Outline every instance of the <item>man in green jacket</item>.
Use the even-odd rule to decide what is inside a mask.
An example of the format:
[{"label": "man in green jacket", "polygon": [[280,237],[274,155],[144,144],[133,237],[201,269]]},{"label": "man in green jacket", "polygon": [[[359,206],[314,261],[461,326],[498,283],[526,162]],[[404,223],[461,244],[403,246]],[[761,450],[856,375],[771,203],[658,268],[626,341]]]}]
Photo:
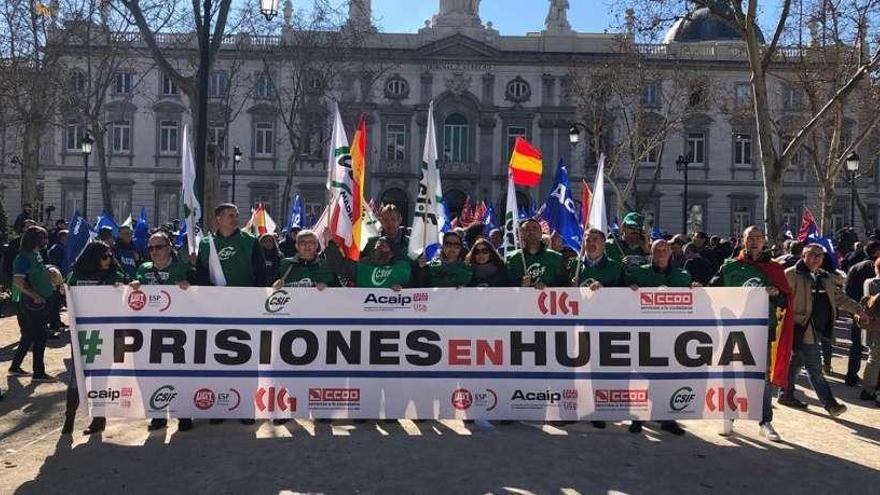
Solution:
[{"label": "man in green jacket", "polygon": [[621,263],[610,259],[606,254],[606,236],[600,229],[589,228],[585,238],[585,256],[580,260],[573,258],[568,261],[568,273],[572,286],[588,287],[592,290],[597,290],[602,287],[622,287],[624,280],[624,269]]},{"label": "man in green jacket", "polygon": [[402,226],[402,214],[394,204],[387,204],[382,207],[378,218],[381,228],[380,235],[369,238],[361,253],[361,259],[369,258],[375,248],[377,242],[380,237],[386,237],[390,243],[396,260],[408,260],[408,251],[409,237],[406,235],[405,230]]},{"label": "man in green jacket", "polygon": [[280,277],[272,286],[276,289],[283,287],[315,287],[321,290],[327,287],[339,287],[340,283],[336,273],[318,252],[319,244],[316,234],[310,230],[302,230],[297,233],[295,242],[296,252],[294,256],[281,260],[279,269]]},{"label": "man in green jacket", "polygon": [[607,241],[606,251],[609,258],[615,261],[619,261],[628,266],[639,266],[649,262],[650,246],[647,234],[643,231],[644,218],[640,213],[634,212],[629,212],[624,216],[621,227],[621,237],[613,237]]},{"label": "man in green jacket", "polygon": [[[213,234],[213,241],[218,254],[227,286],[238,287],[268,287],[270,282],[266,280],[265,262],[262,249],[254,236],[239,229],[239,210],[234,204],[224,203],[217,206],[214,211],[215,222],[218,230]],[[205,236],[200,243],[198,256],[196,260],[196,280],[199,285],[214,285],[211,280],[209,268],[210,244],[211,239]]]},{"label": "man in green jacket", "polygon": [[523,221],[520,226],[520,240],[523,247],[509,254],[505,260],[512,283],[523,287],[533,287],[540,289],[557,286],[567,286],[561,254],[546,247],[542,240],[542,231],[540,223],[535,218],[530,218]]},{"label": "man in green jacket", "polygon": [[410,285],[412,274],[412,263],[407,259],[395,259],[392,242],[389,238],[382,236],[377,239],[373,250],[368,258],[355,262],[344,257],[335,242],[329,241],[325,254],[329,266],[343,278],[354,281],[357,288],[390,288],[397,291]]}]

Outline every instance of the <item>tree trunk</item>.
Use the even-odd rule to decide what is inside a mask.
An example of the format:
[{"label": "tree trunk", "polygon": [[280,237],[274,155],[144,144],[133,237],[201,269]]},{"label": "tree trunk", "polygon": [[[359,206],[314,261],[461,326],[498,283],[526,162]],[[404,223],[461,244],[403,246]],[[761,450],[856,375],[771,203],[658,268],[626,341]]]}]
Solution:
[{"label": "tree trunk", "polygon": [[204,183],[204,200],[201,206],[202,210],[202,224],[205,229],[212,223],[208,220],[213,218],[213,212],[215,207],[223,201],[220,180],[220,175],[219,170],[222,163],[221,157],[214,146],[208,146],[206,157],[206,161]]},{"label": "tree trunk", "polygon": [[[291,153],[287,161],[287,168],[281,202],[282,209],[280,210],[285,216],[289,210],[293,184],[294,174],[296,164],[295,153]],[[286,216],[285,218],[285,226],[286,224]]]},{"label": "tree trunk", "polygon": [[40,156],[41,138],[44,127],[43,123],[36,119],[26,121],[23,138],[22,155],[21,186],[22,190],[21,201],[22,204],[29,203],[34,206],[34,211],[39,215],[39,199],[37,185],[37,180],[40,167],[39,162]]},{"label": "tree trunk", "polygon": [[820,213],[819,222],[819,228],[824,233],[826,225],[830,225],[831,216],[832,218],[835,196],[835,186],[834,181],[826,180],[822,180],[818,190],[818,197]]},{"label": "tree trunk", "polygon": [[108,152],[106,144],[106,129],[100,125],[96,125],[90,130],[94,139],[94,151],[95,163],[98,169],[101,198],[102,208],[115,218],[119,222],[126,218],[120,218],[116,215],[127,215],[126,212],[117,212],[113,211],[112,199],[107,162],[108,160]]}]

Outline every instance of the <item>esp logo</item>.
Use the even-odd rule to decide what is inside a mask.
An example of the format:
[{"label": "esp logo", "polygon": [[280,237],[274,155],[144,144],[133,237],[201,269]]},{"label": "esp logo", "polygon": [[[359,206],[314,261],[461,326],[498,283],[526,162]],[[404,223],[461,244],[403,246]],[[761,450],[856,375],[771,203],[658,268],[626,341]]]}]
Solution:
[{"label": "esp logo", "polygon": [[295,412],[297,405],[296,397],[289,395],[288,391],[283,387],[277,389],[273,386],[268,388],[260,387],[255,394],[255,406],[260,411],[266,411],[273,412],[277,410]]},{"label": "esp logo", "polygon": [[693,293],[689,292],[644,292],[640,294],[640,302],[642,306],[673,306],[677,307],[688,306],[693,306]]},{"label": "esp logo", "polygon": [[537,303],[539,311],[543,314],[558,315],[556,314],[569,315],[579,315],[579,303],[576,301],[570,301],[566,292],[551,291],[542,291],[538,297]]},{"label": "esp logo", "polygon": [[706,393],[705,402],[708,409],[712,412],[724,412],[724,410],[748,412],[748,399],[745,397],[737,397],[737,391],[735,388],[725,389],[725,387],[719,387],[715,388],[709,388]]}]

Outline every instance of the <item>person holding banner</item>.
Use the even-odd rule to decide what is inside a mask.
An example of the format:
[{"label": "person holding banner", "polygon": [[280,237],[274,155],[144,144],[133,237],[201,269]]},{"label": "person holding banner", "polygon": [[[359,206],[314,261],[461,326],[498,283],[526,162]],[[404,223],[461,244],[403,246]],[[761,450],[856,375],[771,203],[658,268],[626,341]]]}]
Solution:
[{"label": "person holding banner", "polygon": [[506,266],[500,255],[493,244],[485,238],[479,238],[474,243],[472,248],[465,258],[465,263],[470,266],[473,276],[468,286],[473,287],[506,287],[510,285]]},{"label": "person holding banner", "polygon": [[628,267],[636,267],[647,263],[651,248],[649,238],[643,230],[644,218],[639,212],[629,212],[624,216],[621,228],[622,237],[614,236],[607,241],[606,251],[610,259],[621,262]]},{"label": "person holding banner", "polygon": [[462,236],[453,230],[444,234],[441,250],[439,257],[428,262],[423,254],[417,260],[418,268],[416,274],[416,284],[420,287],[451,287],[460,288],[469,284],[473,276],[471,265],[464,263],[464,249]]},{"label": "person holding banner", "polygon": [[506,263],[511,281],[516,286],[541,288],[567,285],[564,281],[564,277],[561,254],[546,247],[542,239],[542,230],[541,225],[536,218],[529,218],[522,221],[519,228],[522,248],[514,251],[507,256]]},{"label": "person holding banner", "polygon": [[[136,272],[135,279],[129,285],[136,290],[142,285],[176,285],[185,291],[191,284],[188,279],[192,272],[191,265],[172,256],[172,250],[170,238],[165,232],[158,231],[149,238],[147,248],[152,261],[141,264]],[[167,418],[152,418],[147,430],[157,430],[167,427]],[[192,418],[179,418],[178,431],[186,431],[192,429],[193,423]]]},{"label": "person holding banner", "polygon": [[[114,256],[112,248],[105,242],[97,240],[88,244],[73,264],[72,269],[67,281],[68,287],[83,286],[108,285],[119,286],[126,282],[126,278]],[[72,433],[76,412],[79,406],[79,397],[75,375],[71,369],[71,378],[68,386],[65,419],[62,429],[63,435]],[[106,424],[106,417],[94,417],[88,427],[83,432],[84,436],[104,431]]]},{"label": "person holding banner", "polygon": [[328,247],[325,251],[325,256],[330,267],[343,278],[354,281],[357,288],[388,288],[397,291],[410,285],[412,274],[412,265],[408,258],[400,259],[396,257],[391,239],[385,236],[381,236],[374,242],[374,248],[366,260],[355,262],[344,257],[338,245],[332,240],[328,241]]},{"label": "person holding banner", "polygon": [[[773,382],[779,382],[778,359],[788,360],[790,356],[791,313],[789,309],[791,290],[781,265],[772,260],[770,253],[766,249],[766,238],[761,230],[755,226],[749,226],[743,233],[744,248],[736,257],[727,260],[710,282],[710,286],[731,287],[765,287],[769,297],[768,370],[765,381],[762,409],[762,416],[759,426],[761,435],[773,442],[780,442],[781,438],[772,425],[773,413],[771,401],[775,387]],[[729,437],[733,432],[733,420],[725,420],[720,435]],[[785,347],[781,352],[774,355],[774,350]]]},{"label": "person holding banner", "polygon": [[222,203],[216,207],[214,213],[217,229],[213,236],[203,238],[200,244],[196,261],[196,272],[195,279],[198,285],[215,285],[212,281],[209,265],[212,240],[215,245],[226,286],[239,287],[268,287],[269,283],[266,277],[266,267],[262,249],[255,237],[239,228],[239,210],[234,204]]},{"label": "person holding banner", "polygon": [[602,287],[622,287],[624,279],[624,269],[621,263],[610,259],[606,254],[606,234],[597,228],[589,228],[585,236],[585,254],[582,260],[575,258],[570,259],[568,265],[568,272],[572,287],[587,287],[594,291]]},{"label": "person holding banner", "polygon": [[295,255],[281,260],[279,267],[280,277],[273,283],[273,288],[277,290],[283,287],[315,287],[321,290],[327,287],[337,287],[341,285],[335,272],[330,268],[325,260],[318,254],[319,244],[317,236],[312,230],[301,230],[296,234]]},{"label": "person holding banner", "polygon": [[409,245],[409,237],[402,226],[403,219],[401,213],[395,204],[387,204],[381,207],[378,219],[380,223],[380,235],[369,238],[366,243],[360,254],[361,258],[369,258],[375,248],[377,243],[381,237],[385,237],[390,244],[396,260],[405,260],[409,259],[407,254]]},{"label": "person holding banner", "polygon": [[[631,288],[635,289],[647,287],[690,287],[697,284],[692,284],[690,277],[686,271],[672,267],[670,263],[671,252],[667,240],[659,239],[653,242],[651,246],[651,263],[633,268],[627,276],[627,281]],[[680,436],[685,434],[685,430],[674,420],[659,421],[662,430]],[[642,432],[643,421],[633,420],[629,428],[630,432],[636,434]]]},{"label": "person holding banner", "polygon": [[821,268],[826,252],[822,245],[813,243],[804,248],[802,259],[795,266],[785,270],[785,275],[792,290],[792,301],[791,306],[794,316],[794,347],[789,368],[787,386],[778,400],[779,404],[804,410],[808,406],[794,397],[794,383],[801,368],[806,368],[811,385],[831,417],[838,417],[847,410],[846,406],[837,402],[822,372],[819,345],[819,338],[836,321],[838,309],[842,309],[855,315],[859,322],[869,323],[869,318],[862,306],[844,293],[831,274]]},{"label": "person holding banner", "polygon": [[263,256],[265,261],[265,267],[266,277],[268,281],[274,281],[278,279],[280,274],[279,268],[280,263],[283,258],[274,233],[264,233],[259,238],[260,246],[263,252]]},{"label": "person holding banner", "polygon": [[13,277],[12,300],[18,304],[21,336],[8,372],[10,376],[25,376],[29,374],[20,367],[28,351],[32,350],[32,382],[55,382],[57,379],[45,373],[44,354],[48,336],[49,300],[55,289],[48,267],[44,263],[40,253],[48,241],[48,232],[40,226],[31,226],[26,228],[21,238],[20,250],[13,260]]}]

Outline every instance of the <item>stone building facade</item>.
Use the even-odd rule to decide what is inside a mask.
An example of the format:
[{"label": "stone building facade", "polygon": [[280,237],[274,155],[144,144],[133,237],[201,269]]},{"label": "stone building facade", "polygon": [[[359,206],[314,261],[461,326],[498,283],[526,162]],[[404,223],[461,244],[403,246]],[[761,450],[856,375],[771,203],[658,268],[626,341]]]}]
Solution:
[{"label": "stone building facade", "polygon": [[[367,197],[398,204],[409,217],[416,192],[429,101],[434,101],[444,193],[453,211],[467,198],[490,201],[503,212],[508,157],[515,136],[524,135],[544,152],[545,173],[541,188],[521,191],[521,201],[544,202],[559,159],[568,161],[574,189],[579,190],[581,178],[593,179],[596,158],[581,145],[570,144],[569,127],[581,117],[566,94],[574,69],[614,59],[624,33],[600,34],[573,32],[568,21],[569,1],[550,1],[543,31],[507,37],[479,18],[479,0],[440,0],[437,14],[415,33],[373,33],[366,37],[364,52],[384,68],[378,80],[347,73],[333,89],[351,134],[358,114],[367,113],[369,143]],[[673,233],[682,229],[683,177],[674,164],[679,154],[690,157],[688,220],[691,228],[727,235],[747,225],[763,222],[760,165],[753,122],[732,117],[710,103],[703,113],[690,117],[667,141],[659,177],[652,166],[643,167],[638,180],[639,202],[650,223]],[[192,120],[181,92],[139,51],[115,80],[107,110],[107,143],[111,199],[118,217],[145,206],[152,221],[164,222],[180,216],[180,161],[182,126]],[[210,124],[209,139],[220,147],[222,157],[221,180],[225,197],[242,205],[265,202],[276,219],[282,218],[281,205],[292,199],[282,197],[290,147],[268,92],[275,90],[257,75],[266,70],[256,54],[252,60],[245,59],[243,71],[256,76],[237,110],[225,108],[220,98],[211,98],[211,115],[235,115],[228,124],[217,118]],[[660,67],[675,61],[710,76],[735,98],[748,85],[749,75],[743,47],[729,27],[703,12],[677,22],[661,44],[635,46],[640,54]],[[69,217],[82,202],[83,160],[78,148],[83,126],[73,114],[43,148],[40,187],[44,205],[55,205],[55,216]],[[302,195],[309,214],[321,211],[325,200],[327,122],[303,143],[294,173],[293,193]],[[784,201],[785,216],[795,228],[804,206],[816,207],[816,182],[810,169],[797,163],[787,174]],[[3,139],[2,189],[7,210],[14,214],[19,204],[13,144]],[[874,223],[880,204],[880,184],[876,174],[856,182]],[[361,27],[370,27],[370,0],[352,2],[349,23]],[[830,228],[849,223],[849,194],[843,188]],[[212,92],[220,93],[229,83],[222,52],[211,79]],[[284,47],[286,36],[247,38],[255,54],[261,46]],[[89,212],[100,211],[99,180],[94,172],[89,181]],[[237,145],[244,153],[233,183],[232,150]],[[782,87],[773,90],[781,106],[790,105],[792,96]],[[873,154],[860,150],[864,161],[875,167]],[[621,217],[610,196],[611,219]],[[289,23],[291,14],[288,2],[281,22]]]}]

